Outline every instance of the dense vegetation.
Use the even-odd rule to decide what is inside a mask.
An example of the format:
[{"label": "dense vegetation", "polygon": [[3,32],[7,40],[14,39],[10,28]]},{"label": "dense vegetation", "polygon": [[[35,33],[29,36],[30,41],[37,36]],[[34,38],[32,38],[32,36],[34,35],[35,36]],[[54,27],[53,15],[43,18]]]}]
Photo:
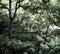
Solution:
[{"label": "dense vegetation", "polygon": [[60,4],[59,6],[60,2],[59,4],[60,1],[58,0],[0,0],[0,53],[3,54],[60,54]]}]

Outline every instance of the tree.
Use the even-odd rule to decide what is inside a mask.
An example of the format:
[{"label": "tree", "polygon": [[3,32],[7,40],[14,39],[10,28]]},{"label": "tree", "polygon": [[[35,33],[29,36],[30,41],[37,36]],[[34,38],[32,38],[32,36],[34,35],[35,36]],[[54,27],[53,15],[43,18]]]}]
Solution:
[{"label": "tree", "polygon": [[[19,17],[19,19],[21,18],[21,19],[19,23],[21,22],[23,27],[26,29],[26,28],[29,28],[29,27],[33,29],[35,28],[36,30],[42,30],[44,28],[45,29],[45,28],[48,28],[50,25],[55,24],[56,25],[56,22],[55,22],[56,21],[55,18],[52,18],[52,17],[56,17],[56,18],[58,17],[57,14],[60,14],[56,12],[57,14],[56,15],[53,14],[55,13],[55,9],[56,11],[59,9],[55,8],[55,7],[50,5],[50,0],[42,0],[42,1],[40,1],[38,0],[36,1],[36,0],[34,0],[32,1],[32,0],[29,0],[27,3],[24,3],[25,0],[12,1],[12,0],[9,0],[9,5],[8,6],[6,4],[3,4],[0,2],[1,7],[0,8],[2,8],[2,9],[7,9],[9,13],[8,15],[9,15],[9,36],[11,37],[12,36],[12,25],[13,25],[13,21]],[[22,14],[17,15],[17,11],[19,8],[22,8],[24,10],[24,13]],[[12,7],[14,7],[12,6],[13,2],[15,2],[15,5],[14,4],[15,8],[12,10]],[[12,13],[13,10],[15,11]],[[22,17],[19,17],[21,15]],[[52,9],[53,9],[53,12]],[[47,26],[44,26],[47,25]],[[49,7],[47,8],[47,7]],[[44,15],[42,16],[42,15]],[[33,18],[33,20],[32,19]],[[23,3],[23,4],[22,4]],[[54,9],[53,8],[54,8]],[[57,10],[56,10],[57,9]],[[17,16],[18,16],[18,17]],[[32,17],[31,17],[32,16]],[[34,17],[33,17],[34,16]],[[16,18],[17,17],[17,18]],[[19,21],[19,20],[18,20]],[[27,30],[28,30],[28,29]]]},{"label": "tree", "polygon": [[[3,20],[1,19],[0,23],[1,22],[2,22],[4,21],[5,23],[5,19],[6,21],[8,17],[9,24],[8,22],[9,25],[8,26],[9,33],[8,31],[9,35],[9,36],[10,37],[6,36],[1,35],[0,38],[1,36],[0,41],[1,42],[0,45],[1,46],[0,50],[4,52],[1,53],[5,52],[5,54],[6,54],[7,51],[8,54],[11,53],[13,54],[15,51],[15,53],[24,54],[22,53],[26,54],[24,53],[28,54],[26,53],[31,54],[50,54],[55,53],[55,49],[56,50],[56,52],[60,50],[60,48],[58,47],[59,48],[57,51],[56,49],[58,49],[54,47],[59,46],[59,45],[58,43],[57,46],[55,42],[58,42],[54,39],[56,39],[55,35],[59,34],[58,35],[57,37],[60,35],[59,32],[60,34],[60,29],[57,29],[53,31],[53,27],[52,28],[49,26],[56,26],[54,25],[59,26],[60,26],[59,23],[60,25],[60,8],[56,6],[54,6],[50,4],[50,0],[26,0],[28,1],[22,0],[13,0],[15,1],[11,0],[8,0],[8,3],[9,5],[6,4],[1,2],[0,0],[0,8],[1,10],[5,9],[3,10],[7,9],[8,11],[8,13],[7,12],[3,12],[1,13],[0,14],[1,18],[4,18]],[[9,39],[13,37],[14,34],[15,36],[14,35],[15,39],[13,38],[14,39]],[[7,16],[4,14],[3,16],[3,13],[7,13],[5,14],[7,14]],[[12,4],[14,3],[14,8]],[[22,14],[21,12],[22,9]],[[25,42],[20,42],[23,41]],[[4,26],[4,23],[3,24]],[[15,37],[16,36],[18,37]],[[31,40],[32,39],[34,40]]]},{"label": "tree", "polygon": [[[20,4],[21,1],[22,3],[22,0],[17,0],[15,6],[15,10],[13,16],[12,15],[12,0],[9,0],[9,8],[4,4],[3,4],[0,2],[1,7],[0,8],[7,9],[9,13],[9,36],[11,39],[12,33],[11,27],[14,20],[15,19],[17,10],[21,7]],[[2,1],[3,0],[1,0],[1,1]]]}]

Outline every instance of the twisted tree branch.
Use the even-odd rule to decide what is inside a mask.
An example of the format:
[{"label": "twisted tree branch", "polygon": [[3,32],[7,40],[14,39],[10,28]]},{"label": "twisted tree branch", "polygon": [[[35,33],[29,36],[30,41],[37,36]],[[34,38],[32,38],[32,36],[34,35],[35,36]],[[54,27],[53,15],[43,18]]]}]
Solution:
[{"label": "twisted tree branch", "polygon": [[9,8],[4,5],[5,4],[0,3],[1,7],[0,5],[0,8],[5,9],[7,9],[9,12]]},{"label": "twisted tree branch", "polygon": [[[19,0],[16,2],[15,11],[14,12],[13,19],[12,19],[13,21],[16,15],[17,10],[21,7],[23,6],[20,5],[20,2],[23,2]],[[19,3],[19,6],[16,5],[18,5]]]}]

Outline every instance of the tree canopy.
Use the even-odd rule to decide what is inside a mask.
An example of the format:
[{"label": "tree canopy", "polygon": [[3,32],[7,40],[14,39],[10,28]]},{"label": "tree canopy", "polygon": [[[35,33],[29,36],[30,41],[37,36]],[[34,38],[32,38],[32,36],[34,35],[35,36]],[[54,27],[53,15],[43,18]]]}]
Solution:
[{"label": "tree canopy", "polygon": [[60,2],[59,4],[60,1],[58,0],[0,0],[0,50],[1,54],[60,54],[60,4],[59,6]]}]

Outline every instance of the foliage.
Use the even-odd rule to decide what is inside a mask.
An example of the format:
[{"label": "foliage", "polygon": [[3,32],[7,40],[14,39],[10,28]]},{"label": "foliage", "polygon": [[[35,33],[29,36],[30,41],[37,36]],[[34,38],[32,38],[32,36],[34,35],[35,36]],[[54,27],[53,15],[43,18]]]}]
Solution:
[{"label": "foliage", "polygon": [[[3,3],[2,1],[4,0],[0,0],[0,11],[1,9],[0,14],[0,50],[1,54],[60,54],[60,8],[58,5],[54,5],[50,4],[50,0],[26,0],[28,1],[22,0],[16,0],[12,1],[14,0],[9,0],[9,3],[6,4],[6,2]],[[59,27],[59,29],[54,29],[53,26],[55,26]],[[14,8],[13,6],[14,4]],[[7,10],[9,11],[6,11]]]}]

